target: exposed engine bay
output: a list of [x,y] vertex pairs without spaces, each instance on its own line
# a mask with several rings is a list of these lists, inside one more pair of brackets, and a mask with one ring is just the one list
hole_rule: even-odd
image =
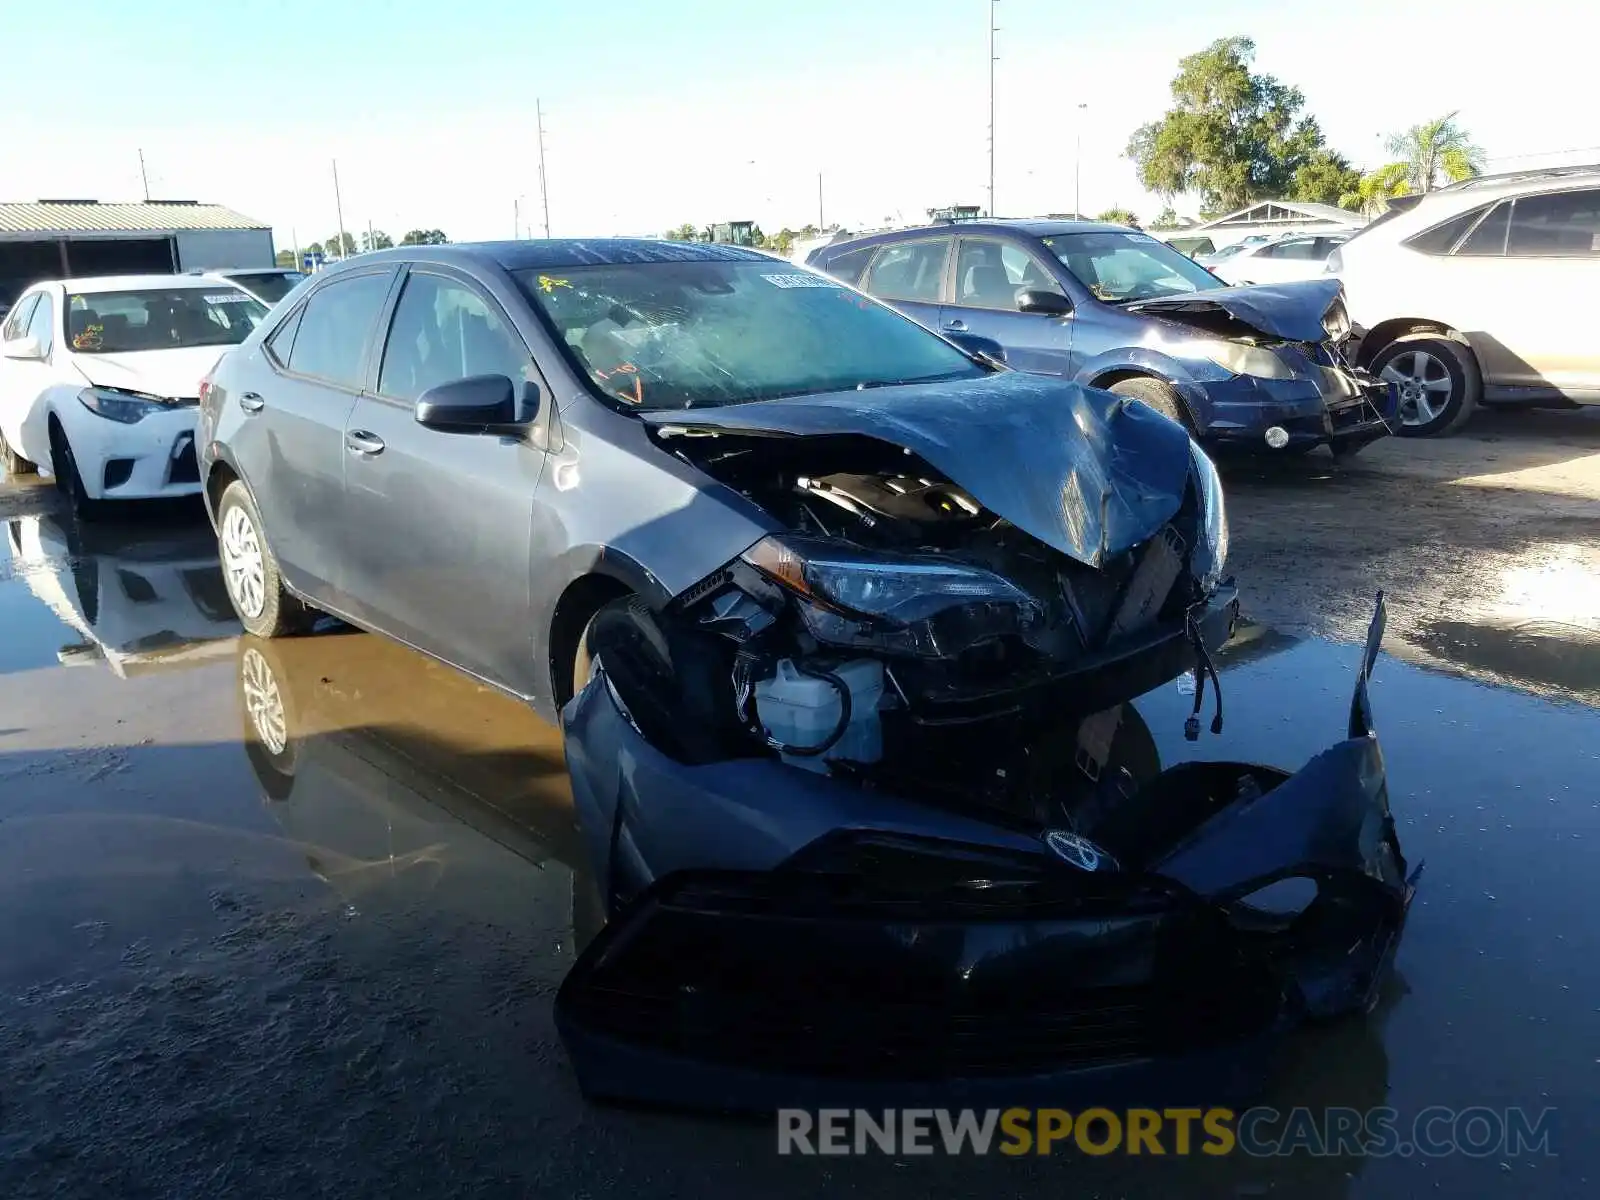
[[1189,669],[1205,677],[1210,650],[1227,638],[1236,609],[1214,603],[1226,535],[1219,490],[1202,476],[1211,467],[1201,454],[1175,511],[1149,538],[1088,565],[1020,529],[909,450],[857,435],[784,439],[680,434],[668,428],[662,442],[779,520],[790,532],[771,535],[656,612],[637,601],[602,612],[590,632],[590,648],[640,732],[662,751],[689,764],[758,756],[894,792],[1089,831],[1091,813],[1104,805],[1099,771],[1110,730],[1086,721],[1076,738],[1059,733]]

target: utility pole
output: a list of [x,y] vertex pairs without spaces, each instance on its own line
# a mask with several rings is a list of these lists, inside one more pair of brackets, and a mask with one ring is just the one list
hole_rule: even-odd
[[513,239],[516,240],[521,238],[520,228],[520,195],[514,199],[514,224]]
[[293,245],[294,260],[292,265],[293,269],[298,270],[302,268],[303,262],[296,229],[291,226],[291,238]]
[[998,0],[989,0],[990,13],[988,49],[989,65],[989,126],[988,149],[988,177],[989,217],[997,216],[995,205],[995,87],[996,37],[998,30],[996,22]]
[[550,228],[545,161],[544,138],[544,129],[542,121],[542,100],[536,97],[536,116],[538,135],[539,175],[543,215],[544,237],[550,238]]
[[818,200],[818,226],[819,234],[825,226],[823,198],[823,174],[819,171],[817,176]]
[[1075,164],[1074,219],[1081,219],[1081,143],[1082,125],[1087,107],[1087,103],[1079,103],[1077,107],[1078,113],[1076,143]]
[[339,186],[336,160],[332,160],[332,173],[336,204],[336,212],[338,223],[338,255],[341,260],[345,257],[345,249],[347,236],[342,217],[342,203]]
[[139,163],[140,167],[144,201],[148,203],[150,199],[150,195],[146,167],[141,148],[138,152]]
[[376,249],[375,242],[375,236],[373,223],[369,216],[368,227],[368,241],[365,249],[369,252]]

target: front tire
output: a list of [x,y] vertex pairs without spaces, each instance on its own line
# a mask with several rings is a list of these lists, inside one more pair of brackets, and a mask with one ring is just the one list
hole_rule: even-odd
[[1192,435],[1196,431],[1182,398],[1167,382],[1150,377],[1140,376],[1118,380],[1107,389],[1115,394],[1128,396],[1141,401],[1154,410],[1183,426]]
[[52,470],[58,488],[66,495],[75,515],[83,522],[88,523],[98,520],[104,510],[104,502],[90,497],[87,491],[78,465],[65,432],[58,426],[52,426],[51,433]]
[[36,474],[38,469],[36,464],[25,458],[11,446],[2,433],[0,433],[0,474],[9,477],[16,477]]
[[1478,364],[1470,349],[1455,340],[1430,333],[1405,335],[1380,348],[1370,361],[1370,373],[1400,388],[1399,436],[1412,437],[1446,436],[1457,432],[1473,414],[1481,397],[1482,385]]
[[254,636],[271,639],[302,632],[310,626],[311,613],[284,588],[278,566],[263,533],[260,517],[244,483],[234,480],[224,491],[218,506],[218,533],[219,553],[229,597],[242,626]]

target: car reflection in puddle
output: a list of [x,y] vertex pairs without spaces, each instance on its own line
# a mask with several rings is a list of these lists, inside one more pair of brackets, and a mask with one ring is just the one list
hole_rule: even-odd
[[79,639],[56,650],[56,661],[71,666],[103,661],[119,678],[227,656],[228,642],[242,631],[231,608],[216,554],[214,536],[205,527],[84,527],[63,514],[17,516],[5,525],[12,575]]
[[[244,746],[267,806],[286,836],[305,846],[309,868],[356,908],[436,902],[435,885],[448,880],[449,904],[463,887],[481,902],[489,891],[529,887],[528,864],[561,879],[548,890],[560,903],[551,925],[573,924],[572,897],[584,896],[580,858],[559,734],[521,705],[450,669],[384,639],[355,632],[330,632],[312,638],[265,641],[246,636],[237,643],[237,692]],[[575,924],[588,932],[591,922],[581,904]]]

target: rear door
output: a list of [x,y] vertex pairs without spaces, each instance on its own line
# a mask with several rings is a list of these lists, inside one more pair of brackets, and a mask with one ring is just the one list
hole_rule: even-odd
[[1043,260],[1020,244],[1002,238],[962,236],[958,241],[950,302],[942,306],[939,329],[946,334],[972,333],[996,341],[1005,349],[1008,366],[1036,373],[1071,374],[1073,316],[1055,317],[1019,311],[1015,295],[1024,289],[1066,292]]
[[411,266],[391,316],[372,391],[359,397],[349,414],[344,438],[345,504],[351,536],[346,567],[352,615],[491,682],[527,695],[535,690],[529,601],[533,495],[546,458],[535,425],[518,432],[439,432],[415,421],[415,401],[429,388],[472,375],[507,375],[519,389],[537,380],[531,354],[501,305],[482,282],[451,267]]
[[948,235],[937,235],[892,242],[880,247],[867,269],[861,287],[929,328],[938,328],[943,285],[954,238]]
[[315,289],[277,328],[263,346],[267,369],[242,376],[243,391],[237,398],[243,417],[230,442],[237,462],[256,500],[270,544],[289,582],[307,596],[346,611],[341,565],[348,550],[344,479],[344,431],[365,379],[379,317],[396,277],[394,266],[336,275]]

